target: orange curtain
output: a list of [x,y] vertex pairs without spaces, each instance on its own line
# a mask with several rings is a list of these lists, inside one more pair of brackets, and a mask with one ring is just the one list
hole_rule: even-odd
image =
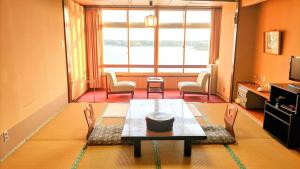
[[87,8],[86,11],[85,15],[86,35],[86,44],[87,64],[87,74],[89,86],[91,88],[100,88],[101,86],[101,72],[99,68],[99,51],[98,30],[99,16],[98,9],[94,8]]
[[211,33],[210,50],[210,64],[214,64],[217,59],[218,59],[219,55],[219,48],[220,40],[221,26],[222,10],[220,9],[212,9],[211,16]]

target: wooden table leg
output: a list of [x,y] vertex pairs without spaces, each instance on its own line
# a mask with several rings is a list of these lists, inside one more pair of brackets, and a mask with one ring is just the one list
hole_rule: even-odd
[[147,82],[147,98],[148,100],[149,92],[149,82]]
[[141,157],[141,140],[134,140],[134,156],[137,157]]
[[185,139],[184,142],[184,156],[186,157],[190,157],[191,155],[191,153],[192,149],[191,151],[192,146],[191,143],[192,145],[192,140],[190,139]]
[[164,82],[162,82],[161,85],[162,95],[162,99],[164,99]]

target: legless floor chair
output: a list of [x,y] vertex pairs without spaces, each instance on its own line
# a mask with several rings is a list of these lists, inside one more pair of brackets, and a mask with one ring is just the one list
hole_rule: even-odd
[[111,94],[118,94],[129,93],[131,94],[131,98],[133,98],[134,92],[134,90],[136,86],[135,82],[129,81],[118,81],[115,73],[113,72],[107,72],[106,81],[106,96],[108,99],[108,95]]
[[238,111],[237,107],[232,104],[229,104],[226,109],[224,118],[225,126],[225,127],[218,125],[208,125],[202,126],[203,129],[207,136],[207,139],[205,140],[196,140],[192,143],[197,144],[233,144],[236,142],[235,137],[234,130],[233,128],[234,124]]
[[234,129],[233,128],[236,118],[238,112],[238,108],[234,105],[233,104],[229,104],[227,107],[224,118],[225,125],[225,129],[234,137],[235,137]]
[[111,145],[128,144],[132,144],[129,142],[123,142],[121,141],[121,137],[123,126],[124,125],[115,125],[103,126],[99,124],[96,124],[96,120],[95,115],[93,108],[91,104],[90,104],[85,107],[84,112],[84,113],[88,127],[87,138],[87,143],[89,146],[92,145]]
[[194,94],[207,95],[207,100],[209,100],[210,90],[210,73],[206,72],[200,72],[198,75],[196,82],[191,82],[187,81],[181,82],[178,83],[178,87],[182,96],[183,99],[185,95],[186,94]]

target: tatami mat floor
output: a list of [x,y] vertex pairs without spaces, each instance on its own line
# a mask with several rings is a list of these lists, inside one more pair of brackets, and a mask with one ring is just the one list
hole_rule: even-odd
[[[81,151],[85,144],[85,140],[87,128],[82,110],[86,103],[73,103],[68,106],[15,152],[2,162],[0,164],[0,169],[60,169],[71,168],[94,169],[98,168],[111,169],[127,168],[146,169],[161,168],[165,169],[190,168],[201,169],[218,168],[223,169],[246,168],[260,169],[263,168],[280,168],[293,169],[300,168],[300,153],[295,150],[291,150],[286,148],[271,137],[263,130],[261,124],[252,117],[243,109],[239,109],[239,113],[236,121],[235,128],[237,144],[228,146],[220,145],[193,145],[192,155],[190,159],[183,156],[183,141],[146,141],[142,142],[142,158],[134,158],[133,153],[133,147],[128,145],[108,146],[91,146]],[[226,107],[226,103],[194,103],[201,113],[205,115],[206,119],[196,117],[201,124],[207,123],[223,125],[223,118]],[[124,118],[102,118],[100,121],[102,125],[120,124],[124,124]],[[107,105],[106,103],[95,103],[93,106],[99,118]]]

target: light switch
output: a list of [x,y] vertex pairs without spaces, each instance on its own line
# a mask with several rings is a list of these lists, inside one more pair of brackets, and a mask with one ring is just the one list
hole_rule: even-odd
[[64,40],[61,40],[61,48],[64,48],[65,46]]

